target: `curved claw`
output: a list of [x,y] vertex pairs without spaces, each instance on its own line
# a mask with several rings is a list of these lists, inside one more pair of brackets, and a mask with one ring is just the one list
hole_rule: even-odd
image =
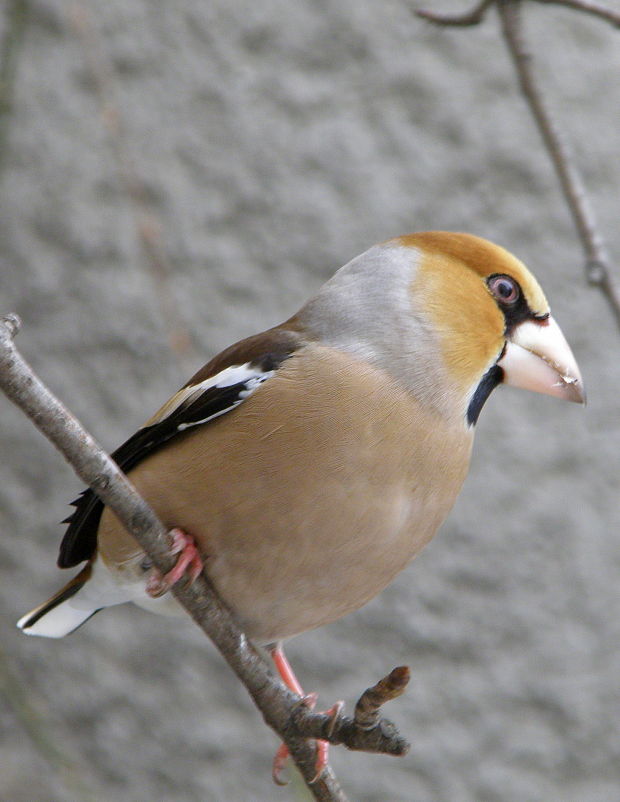
[[301,704],[307,707],[312,711],[316,705],[318,698],[318,693],[314,692],[306,694],[302,697]]
[[330,707],[325,713],[330,715],[330,722],[327,733],[330,738],[333,734],[337,721],[344,708],[344,701],[340,700]]
[[285,763],[289,756],[289,751],[286,745],[283,742],[278,749],[274,758],[272,766],[272,778],[275,785],[284,786],[288,785],[288,781],[281,778],[281,773],[284,768]]
[[[320,779],[321,776],[328,765],[329,755],[329,740],[316,740],[317,753],[315,767],[315,774],[310,783],[313,783]],[[326,715],[330,715],[330,723],[328,729],[328,736],[332,735],[338,718],[344,707],[344,701],[338,701],[327,710],[322,712]]]
[[315,774],[310,781],[311,785],[319,780],[328,764],[329,752],[329,742],[322,740],[317,740],[316,742],[317,754],[315,764]]

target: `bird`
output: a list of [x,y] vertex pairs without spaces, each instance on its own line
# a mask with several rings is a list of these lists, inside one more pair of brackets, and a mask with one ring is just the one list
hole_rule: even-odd
[[[269,648],[281,678],[297,693],[303,694],[283,652],[284,640],[329,623],[357,609],[381,592],[432,538],[453,506],[467,473],[478,416],[492,391],[503,384],[585,404],[585,389],[577,363],[536,278],[523,263],[504,248],[472,234],[430,230],[393,238],[372,247],[339,269],[298,312],[283,323],[234,344],[209,361],[140,428],[111,455],[172,533],[172,550],[179,558],[171,573],[161,577],[144,551],[90,488],[77,499],[59,550],[58,567],[69,568],[85,563],[78,574],[53,597],[21,618],[17,625],[27,634],[57,638],[71,633],[102,608],[129,601],[164,615],[184,613],[168,589],[183,576],[196,577],[203,569],[250,639]],[[277,776],[287,751],[282,747],[273,767]],[[319,742],[318,772],[326,762],[325,748]]]

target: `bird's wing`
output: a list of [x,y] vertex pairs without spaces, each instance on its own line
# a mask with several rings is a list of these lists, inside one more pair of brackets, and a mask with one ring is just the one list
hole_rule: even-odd
[[[273,376],[283,362],[303,344],[299,335],[281,328],[276,328],[237,343],[216,357],[194,376],[186,385],[167,401],[153,417],[111,455],[120,468],[126,473],[172,438],[196,426],[201,426],[239,406],[264,382]],[[58,565],[62,568],[73,566],[92,557],[96,549],[98,524],[104,505],[92,489],[88,488],[72,504],[76,509],[63,523],[69,524],[60,546]]]

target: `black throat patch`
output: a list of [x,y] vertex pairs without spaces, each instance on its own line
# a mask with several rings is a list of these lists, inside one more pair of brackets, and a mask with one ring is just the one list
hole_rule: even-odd
[[495,387],[503,381],[503,369],[495,363],[483,376],[472,397],[467,409],[467,420],[469,425],[475,425],[478,419],[481,409]]

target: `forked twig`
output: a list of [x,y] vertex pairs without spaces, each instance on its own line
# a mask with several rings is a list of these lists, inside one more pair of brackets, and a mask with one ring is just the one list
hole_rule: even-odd
[[[398,732],[394,724],[380,715],[382,705],[403,695],[410,678],[410,671],[408,667],[402,666],[396,668],[372,687],[365,690],[357,702],[353,718],[339,714],[334,718],[329,714],[309,714],[307,706],[299,705],[293,715],[291,725],[315,738],[328,740],[333,744],[344,744],[348,749],[363,751],[376,751],[397,756],[405,755],[409,751],[410,745]],[[373,744],[376,748],[369,750],[369,744]]]
[[379,719],[380,708],[387,702],[397,698],[404,693],[410,679],[410,669],[406,666],[401,666],[396,668],[388,675],[363,693],[356,705],[354,719],[357,725],[366,730],[370,730],[377,726]]

